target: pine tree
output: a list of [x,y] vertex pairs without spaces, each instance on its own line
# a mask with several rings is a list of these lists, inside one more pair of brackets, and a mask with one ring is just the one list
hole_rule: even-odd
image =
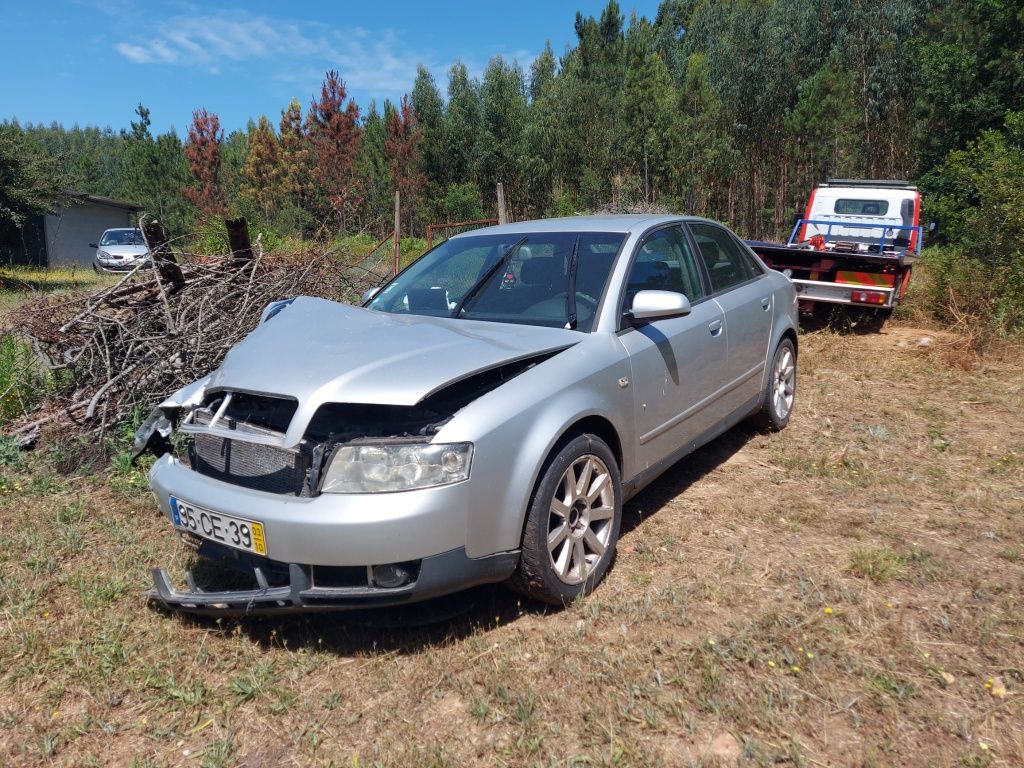
[[293,98],[286,109],[282,111],[279,134],[280,138],[280,160],[282,168],[282,191],[291,197],[293,206],[301,207],[307,196],[312,152],[309,139],[304,129],[301,105],[298,100]]
[[314,174],[331,212],[342,231],[346,231],[347,222],[358,205],[360,196],[356,177],[353,170],[361,136],[358,105],[351,99],[346,105],[347,90],[337,71],[329,70],[322,84],[320,99],[312,102],[307,115],[307,130],[312,143],[314,164]]
[[409,213],[410,219],[409,229],[412,230],[412,215],[425,180],[421,166],[420,146],[423,136],[407,96],[403,96],[398,109],[392,109],[387,119],[387,136],[384,146],[385,155],[389,158],[392,176],[396,188],[401,194],[403,203]]
[[222,169],[221,160],[221,146],[224,138],[217,114],[208,113],[206,109],[200,109],[193,112],[193,121],[188,130],[188,138],[184,147],[184,152],[194,184],[184,188],[184,193],[203,214],[209,216],[223,216],[226,212],[225,200],[221,184]]
[[283,173],[279,143],[273,128],[266,116],[260,116],[258,123],[250,128],[248,139],[248,153],[243,170],[244,183],[241,192],[256,205],[263,215],[265,221],[270,221],[273,211],[280,205]]

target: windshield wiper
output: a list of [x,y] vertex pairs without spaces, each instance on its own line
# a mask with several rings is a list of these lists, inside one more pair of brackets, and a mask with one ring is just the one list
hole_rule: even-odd
[[453,318],[458,318],[468,300],[475,295],[500,268],[504,268],[508,261],[518,248],[526,241],[528,236],[524,236],[510,247],[498,261],[487,270],[477,282],[473,284],[456,306],[451,316]]
[[579,235],[575,240],[568,270],[567,303],[567,323],[566,327],[571,330],[575,330],[577,326],[577,319],[575,291],[578,262],[578,252],[580,237]]

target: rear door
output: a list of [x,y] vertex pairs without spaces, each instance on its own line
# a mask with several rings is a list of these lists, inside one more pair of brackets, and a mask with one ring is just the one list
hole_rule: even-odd
[[692,312],[685,316],[661,319],[639,324],[624,323],[618,337],[630,357],[637,442],[637,470],[642,471],[680,448],[714,426],[719,416],[716,395],[726,375],[727,347],[724,313],[717,303],[708,297],[697,260],[680,224],[655,230],[644,238],[634,255],[622,301],[623,313],[631,307],[633,298],[640,290],[665,290],[685,294],[691,303]]
[[727,229],[710,223],[690,223],[688,227],[708,275],[713,297],[724,313],[728,348],[722,400],[728,414],[760,396],[772,325],[774,296],[770,280],[760,265]]

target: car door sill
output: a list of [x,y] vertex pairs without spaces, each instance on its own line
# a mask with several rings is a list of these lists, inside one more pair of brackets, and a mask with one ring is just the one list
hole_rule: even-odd
[[765,369],[765,362],[761,361],[749,371],[743,374],[721,390],[710,395],[656,428],[641,436],[639,443],[643,445],[691,417],[717,400],[735,390],[756,375],[760,374]]
[[636,495],[665,471],[686,456],[719,436],[735,426],[759,407],[764,392],[761,392],[749,399],[727,416],[714,424],[695,438],[639,473],[623,485],[625,489],[624,495],[627,500]]

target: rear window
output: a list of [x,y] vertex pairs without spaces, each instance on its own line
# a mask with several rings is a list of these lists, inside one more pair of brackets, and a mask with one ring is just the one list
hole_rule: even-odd
[[835,204],[834,210],[835,214],[862,216],[882,216],[886,215],[889,206],[889,202],[885,200],[838,199]]

